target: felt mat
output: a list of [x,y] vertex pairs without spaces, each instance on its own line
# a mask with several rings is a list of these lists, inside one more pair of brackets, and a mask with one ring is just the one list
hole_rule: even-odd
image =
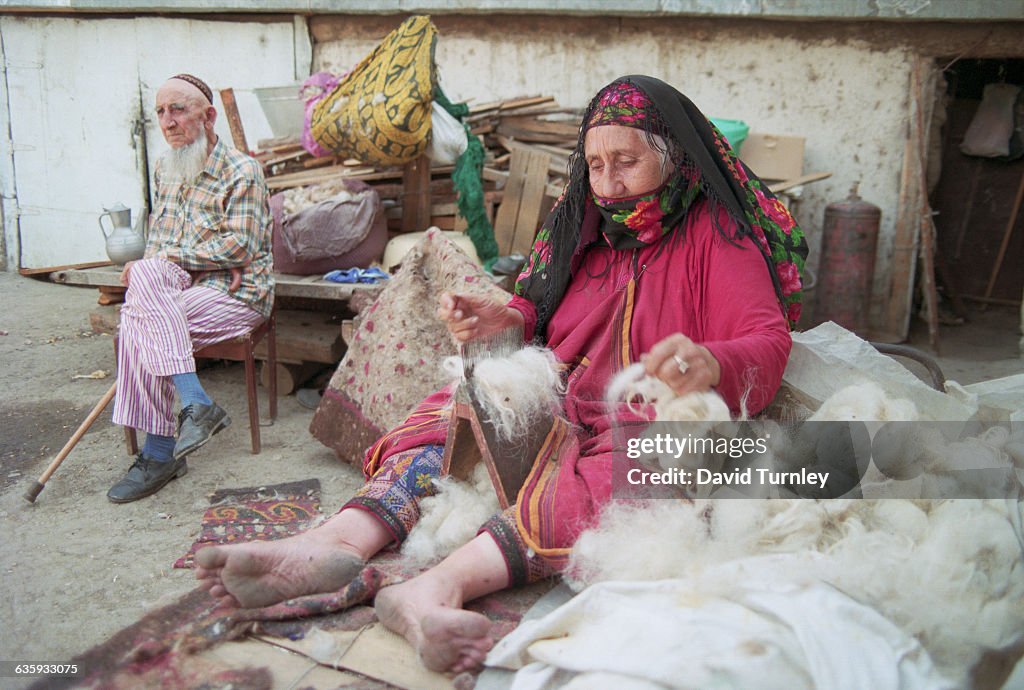
[[204,546],[230,543],[281,539],[304,531],[320,517],[320,482],[316,479],[299,481],[265,486],[218,490],[210,495],[210,506],[202,516],[200,536],[187,552],[172,565],[176,568],[194,568],[194,553]]

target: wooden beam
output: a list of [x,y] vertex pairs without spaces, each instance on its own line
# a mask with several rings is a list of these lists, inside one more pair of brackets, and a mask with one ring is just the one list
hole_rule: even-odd
[[524,183],[516,222],[515,231],[510,253],[529,256],[539,222],[547,183],[548,171],[551,160],[550,154],[531,150],[527,155],[526,178]]
[[[50,267],[34,268],[29,269],[25,268],[19,268],[18,273],[23,276],[31,276],[71,270],[79,270],[102,267],[113,266],[113,262],[109,261],[104,261],[90,262]],[[118,273],[120,272],[120,268],[118,268]]]
[[[924,134],[915,117],[911,117],[904,149],[899,198],[890,267],[889,287],[881,331],[905,338],[909,328],[921,225],[921,196],[926,194],[920,183],[922,177],[918,168],[923,162],[920,155]],[[925,60],[916,58],[913,62],[910,85],[911,89],[921,80]],[[912,108],[922,108],[922,104],[911,93]]]
[[926,147],[927,143],[924,120],[924,76],[917,69],[913,93],[914,99],[917,103],[916,112],[917,129],[920,137],[918,153],[919,160],[920,208],[921,217],[920,238],[920,253],[922,273],[922,289],[927,315],[929,342],[938,354],[939,347],[938,322],[938,298],[935,277],[934,259],[936,232],[927,193]]
[[502,256],[510,254],[515,237],[519,209],[526,177],[528,157],[528,153],[524,150],[514,150],[511,157],[508,176],[505,183],[503,199],[497,210],[494,225],[494,235],[498,248],[498,253]]
[[423,155],[404,166],[402,177],[404,189],[402,195],[402,206],[403,210],[402,227],[402,232],[416,232],[426,230],[430,224],[430,177],[431,173],[430,160],[427,156]]
[[226,88],[219,91],[224,108],[225,116],[227,120],[232,138],[234,147],[244,153],[248,154],[249,150],[242,123],[233,91],[233,88]]
[[[374,297],[382,290],[386,283],[369,284],[355,283],[337,283],[323,280],[320,275],[304,276],[274,272],[275,284],[275,294],[281,297],[314,299],[336,301],[347,301],[356,293]],[[92,286],[120,286],[119,278],[122,268],[114,266],[103,266],[89,269],[68,269],[51,273],[49,277],[51,281],[62,284]]]
[[990,299],[1006,253],[1008,245],[1016,223],[1024,194],[1024,172],[1022,172],[1020,180],[1010,214],[990,277],[984,295],[986,299]]

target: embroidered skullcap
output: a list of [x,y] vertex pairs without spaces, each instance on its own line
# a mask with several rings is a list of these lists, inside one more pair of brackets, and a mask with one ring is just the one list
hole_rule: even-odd
[[202,80],[190,74],[182,73],[170,78],[184,81],[194,86],[200,90],[210,104],[212,105],[213,101],[213,94],[211,88]]
[[648,121],[652,115],[649,110],[652,105],[649,96],[632,83],[628,81],[617,81],[605,87],[598,96],[597,102],[587,123],[585,129],[605,125],[614,125],[643,128],[648,125]]

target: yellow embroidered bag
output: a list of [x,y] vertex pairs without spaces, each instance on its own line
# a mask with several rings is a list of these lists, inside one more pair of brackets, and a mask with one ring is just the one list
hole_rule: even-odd
[[425,152],[431,130],[431,108],[436,80],[434,60],[436,29],[427,15],[410,17],[392,32],[314,107],[309,129],[318,144],[338,155],[355,158],[366,164],[386,166],[401,165],[413,160]]

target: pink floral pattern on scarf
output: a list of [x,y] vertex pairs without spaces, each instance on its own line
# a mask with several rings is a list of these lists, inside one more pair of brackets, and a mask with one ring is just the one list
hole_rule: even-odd
[[586,128],[604,125],[615,125],[635,127],[642,127],[642,123],[646,121],[651,102],[645,93],[632,84],[624,82],[619,84],[615,88],[609,89],[602,95],[587,124]]

